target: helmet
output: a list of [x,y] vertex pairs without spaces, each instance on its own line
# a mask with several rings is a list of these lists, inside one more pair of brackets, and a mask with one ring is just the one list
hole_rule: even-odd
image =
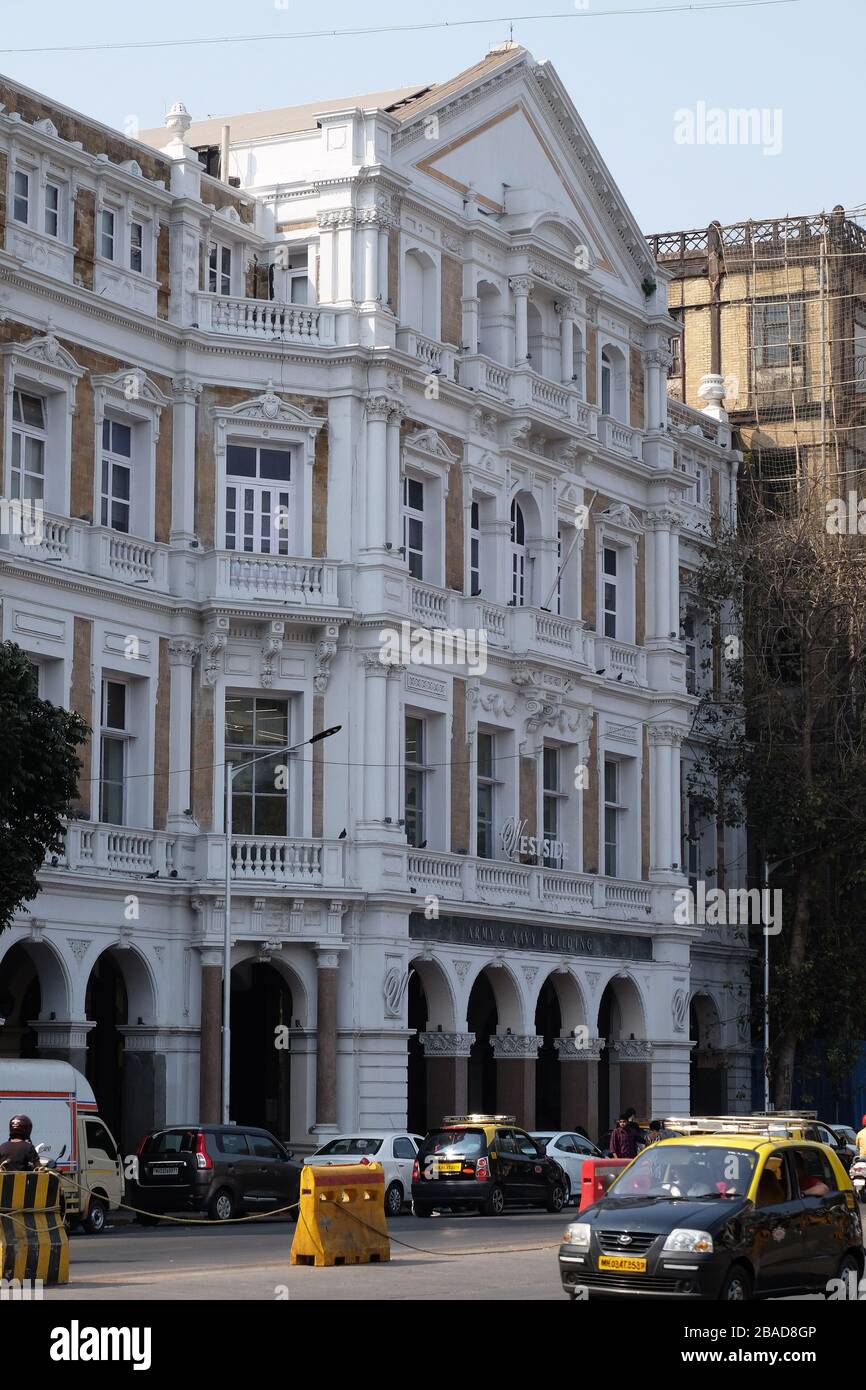
[[11,1138],[29,1139],[32,1131],[32,1122],[28,1116],[24,1115],[17,1115],[12,1117],[9,1123],[9,1133]]
[[864,1128],[866,1128],[866,1115],[865,1113],[862,1117],[861,1123]]

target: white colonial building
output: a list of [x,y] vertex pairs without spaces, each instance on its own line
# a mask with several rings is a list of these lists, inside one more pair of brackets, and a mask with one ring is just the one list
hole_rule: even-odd
[[[525,1124],[605,1127],[626,1103],[644,1115],[748,1104],[748,950],[730,929],[677,922],[673,893],[704,874],[716,888],[740,882],[742,838],[690,816],[684,792],[691,720],[703,671],[690,595],[714,514],[732,514],[737,459],[713,381],[701,410],[666,399],[670,338],[665,279],[553,68],[508,43],[448,83],[193,124],[182,105],[137,143],[9,81],[0,82],[0,418],[4,497],[41,503],[39,534],[0,536],[2,635],[30,653],[44,697],[80,711],[89,723],[77,816],[41,876],[42,891],[0,939],[0,1052],[64,1057],[87,1071],[127,1146],[154,1124],[218,1118],[226,857],[224,767],[261,759],[234,777],[231,844],[232,1113],[296,1141],[338,1127],[424,1125],[463,1107],[513,1110]],[[341,732],[284,757],[281,750],[337,724]]]

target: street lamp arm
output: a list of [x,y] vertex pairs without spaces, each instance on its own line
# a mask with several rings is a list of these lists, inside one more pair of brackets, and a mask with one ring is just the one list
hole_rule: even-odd
[[308,745],[314,744],[341,731],[342,726],[334,726],[310,737],[296,744],[264,753],[241,763],[234,763],[227,759],[226,764],[228,771],[228,776],[233,779],[235,774],[261,761],[290,754]]

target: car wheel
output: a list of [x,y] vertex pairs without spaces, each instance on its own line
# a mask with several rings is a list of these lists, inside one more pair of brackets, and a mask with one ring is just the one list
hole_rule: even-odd
[[214,1221],[227,1221],[233,1218],[235,1214],[235,1200],[233,1194],[226,1188],[220,1190],[211,1198],[207,1209],[209,1218]]
[[752,1282],[748,1271],[741,1265],[734,1265],[728,1272],[719,1295],[719,1301],[747,1301],[751,1299],[752,1293]]
[[399,1182],[392,1182],[386,1191],[384,1201],[384,1207],[386,1216],[391,1217],[399,1216],[402,1210],[404,1202],[404,1198],[402,1186]]
[[572,1195],[570,1179],[567,1174],[564,1177],[564,1190],[565,1194],[564,1205],[569,1205],[572,1201]]
[[480,1211],[487,1216],[502,1216],[505,1206],[505,1200],[502,1188],[498,1185],[494,1185],[485,1201],[480,1207]]
[[433,1209],[431,1205],[415,1201],[413,1204],[413,1212],[416,1217],[423,1218],[428,1218],[432,1216]]
[[841,1299],[846,1300],[852,1298],[857,1301],[860,1276],[860,1267],[856,1256],[849,1251],[842,1257],[837,1270],[836,1277],[824,1291],[824,1298],[835,1300],[838,1296],[835,1291],[831,1293],[829,1289],[841,1281],[842,1288]]
[[155,1215],[138,1212],[135,1219],[138,1224],[148,1227],[155,1226],[159,1223],[159,1217]]
[[556,1182],[552,1188],[548,1192],[546,1203],[546,1208],[549,1212],[556,1213],[561,1212],[566,1202],[566,1193],[564,1185],[560,1182]]
[[89,1204],[87,1215],[83,1219],[83,1225],[88,1234],[100,1234],[105,1230],[107,1210],[105,1203],[101,1199],[93,1198]]

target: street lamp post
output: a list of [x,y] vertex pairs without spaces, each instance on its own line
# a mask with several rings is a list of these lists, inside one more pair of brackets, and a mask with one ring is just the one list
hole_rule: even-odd
[[225,760],[225,805],[224,828],[225,852],[225,899],[223,961],[223,1013],[221,1081],[222,1111],[222,1124],[230,1124],[230,987],[231,965],[231,902],[232,868],[231,848],[232,834],[232,792],[234,779],[237,774],[263,760],[289,755],[303,747],[317,743],[339,732],[342,726],[335,726],[317,733],[300,743],[267,753],[238,764]]

